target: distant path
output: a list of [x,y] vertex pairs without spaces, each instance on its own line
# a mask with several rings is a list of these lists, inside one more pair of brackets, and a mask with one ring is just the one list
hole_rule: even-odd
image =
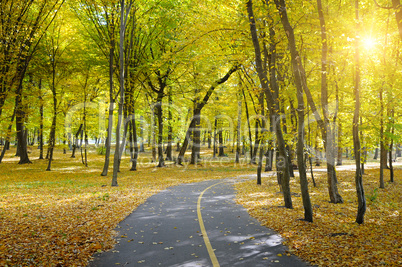
[[192,267],[197,266],[290,266],[309,266],[294,256],[286,256],[287,248],[281,244],[282,240],[278,234],[260,225],[257,220],[250,217],[245,209],[234,202],[234,194],[233,183],[242,179],[223,179],[176,186],[163,191],[151,197],[123,221],[119,225],[118,243],[114,249],[96,256],[91,266],[176,266]]

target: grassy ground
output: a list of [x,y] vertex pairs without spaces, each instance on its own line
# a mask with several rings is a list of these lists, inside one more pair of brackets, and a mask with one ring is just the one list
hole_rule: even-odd
[[[110,187],[112,168],[107,177],[100,177],[104,156],[96,155],[96,151],[91,151],[89,158],[89,167],[82,166],[79,151],[75,160],[57,150],[51,173],[46,171],[47,161],[38,159],[37,149],[32,149],[30,156],[34,163],[29,165],[17,165],[18,158],[14,157],[15,150],[9,151],[0,167],[0,266],[85,266],[93,253],[111,248],[114,243],[114,227],[150,196],[168,187],[179,184],[255,173],[255,167],[243,163],[235,166],[228,158],[204,162],[199,166],[155,168],[155,164],[149,162],[150,153],[142,154],[140,159],[141,165],[136,172],[129,172],[129,158],[124,157],[118,179],[119,187]],[[356,201],[353,172],[339,172],[340,190],[346,204],[334,205],[328,203],[325,175],[317,178],[318,188],[311,188],[311,195],[314,206],[314,223],[310,224],[297,220],[303,216],[303,212],[299,196],[293,197],[295,207],[292,211],[277,207],[284,204],[274,177],[263,179],[263,186],[256,186],[254,181],[238,184],[238,202],[244,205],[252,215],[260,219],[263,224],[275,229],[281,233],[292,252],[313,263],[324,266],[332,265],[336,266],[381,265],[396,266],[401,265],[401,186],[399,178],[402,174],[398,169],[396,173],[396,182],[392,185],[388,184],[385,190],[375,191],[378,181],[378,171],[370,170],[368,175],[364,177],[368,206],[365,225],[359,226],[355,224]],[[292,179],[292,191],[299,194],[300,188],[296,179]],[[211,152],[203,151],[203,157],[208,158]],[[335,233],[347,233],[344,235],[330,237]]]

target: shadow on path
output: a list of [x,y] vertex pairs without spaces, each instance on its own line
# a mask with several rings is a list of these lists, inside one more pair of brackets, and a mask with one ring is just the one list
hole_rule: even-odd
[[202,235],[197,215],[197,202],[200,195],[205,189],[212,185],[217,184],[205,192],[201,201],[201,212],[207,234],[218,261],[220,266],[310,266],[296,257],[286,255],[287,248],[283,246],[281,237],[273,231],[260,225],[258,221],[250,217],[245,209],[234,202],[234,190],[232,184],[236,179],[227,179],[223,180],[215,180],[177,186],[163,191],[151,197],[118,225],[118,243],[114,249],[97,255],[89,266],[172,266],[213,266]]

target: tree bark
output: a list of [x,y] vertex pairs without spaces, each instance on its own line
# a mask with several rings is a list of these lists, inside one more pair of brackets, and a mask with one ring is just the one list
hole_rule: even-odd
[[163,123],[162,104],[162,98],[158,96],[156,107],[156,111],[158,120],[158,143],[157,147],[158,155],[158,163],[157,167],[163,167],[165,166],[164,162],[163,147]]
[[250,30],[255,52],[255,60],[257,71],[259,77],[260,83],[269,101],[270,109],[272,118],[275,123],[275,129],[276,135],[278,142],[278,146],[279,154],[283,163],[278,166],[283,175],[282,180],[282,187],[285,205],[286,208],[292,208],[292,203],[289,182],[290,177],[289,174],[289,166],[286,153],[285,144],[281,128],[280,117],[276,110],[272,106],[275,102],[274,98],[270,89],[268,86],[268,80],[267,76],[264,72],[262,64],[260,44],[259,43],[257,33],[255,18],[253,13],[252,2],[251,0],[247,1],[247,7],[248,15],[250,23]]
[[166,160],[171,161],[173,160],[172,151],[173,133],[172,120],[173,120],[171,108],[172,108],[172,98],[170,90],[169,92],[168,99],[169,103],[168,112],[168,132],[166,154]]
[[242,103],[240,99],[238,102],[238,115],[237,122],[236,137],[237,135],[236,142],[236,150],[235,159],[235,163],[239,163],[240,161],[240,152],[241,154],[240,144],[241,140],[240,139],[241,134],[240,136],[241,127],[241,123],[242,107]]
[[[358,208],[356,218],[356,222],[361,225],[364,221],[364,216],[366,209],[366,203],[362,179],[362,175],[360,167],[361,158],[360,151],[359,125],[360,107],[360,65],[359,42],[359,38],[355,38],[355,84],[354,88],[355,100],[355,108],[353,120],[353,136],[354,150],[356,170],[355,176],[355,180],[356,190],[358,201]],[[356,34],[360,33],[359,32],[359,23],[358,0],[355,0],[355,8],[357,25],[357,29]]]
[[325,22],[321,0],[317,0],[318,11],[321,29],[322,48],[321,71],[321,102],[323,114],[324,122],[320,118],[322,130],[322,135],[324,142],[326,154],[327,162],[327,176],[328,190],[331,202],[332,203],[343,203],[343,200],[338,191],[335,164],[335,129],[331,129],[329,118],[328,94],[327,75],[327,59],[328,49],[326,29]]
[[9,148],[11,134],[13,122],[14,122],[16,114],[16,108],[15,106],[12,117],[11,118],[10,123],[8,127],[6,136],[3,149],[0,156],[0,163],[1,163],[4,157],[6,150],[10,149]]
[[303,202],[304,212],[304,219],[309,222],[313,222],[313,216],[311,203],[308,188],[308,183],[307,179],[305,166],[304,161],[304,111],[303,86],[302,82],[304,71],[301,64],[299,55],[296,46],[295,38],[294,34],[293,29],[289,23],[284,0],[275,0],[276,5],[281,15],[281,20],[285,30],[287,34],[291,56],[292,65],[297,91],[298,109],[297,107],[298,115],[298,133],[297,152],[297,156],[301,190]]
[[201,110],[195,109],[193,115],[195,116],[191,119],[195,121],[194,126],[192,129],[193,139],[192,151],[191,155],[190,164],[197,164],[200,156],[200,136]]
[[[389,149],[389,158],[390,176],[390,182],[394,183],[394,176],[393,161],[392,152],[393,148],[394,140],[395,139],[391,138]],[[392,123],[394,123],[394,119],[395,113],[393,108],[391,112]],[[391,129],[391,133],[394,134],[395,128],[392,124]]]
[[121,126],[123,118],[123,110],[125,94],[125,89],[124,85],[125,81],[124,54],[124,47],[125,35],[127,19],[128,13],[129,15],[131,5],[127,6],[127,10],[126,11],[125,0],[120,0],[120,42],[119,44],[120,48],[119,52],[120,66],[119,72],[120,88],[120,93],[118,115],[118,120],[116,128],[116,144],[114,157],[113,168],[113,174],[111,186],[118,186],[117,178],[121,159],[120,156],[121,155],[120,138]]
[[113,128],[113,123],[114,101],[114,96],[113,98],[114,90],[113,82],[114,68],[114,61],[115,43],[114,34],[115,30],[115,26],[114,21],[112,15],[112,20],[108,22],[111,24],[107,26],[111,27],[109,34],[110,38],[109,59],[109,103],[108,122],[107,135],[105,143],[105,149],[106,147],[105,156],[105,160],[103,170],[100,176],[107,176],[110,161],[111,141],[112,134]]

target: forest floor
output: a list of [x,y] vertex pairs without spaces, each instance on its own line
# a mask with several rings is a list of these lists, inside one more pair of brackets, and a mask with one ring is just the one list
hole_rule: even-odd
[[[81,162],[80,153],[73,159],[57,150],[51,171],[46,171],[47,161],[38,159],[37,149],[32,149],[30,157],[34,164],[18,165],[18,158],[14,156],[15,150],[9,151],[0,166],[0,266],[85,266],[94,253],[112,248],[115,242],[115,226],[148,198],[166,188],[180,184],[245,175],[254,175],[256,167],[245,163],[236,165],[227,158],[202,162],[200,166],[187,166],[182,167],[171,165],[166,168],[154,168],[155,164],[147,161],[149,154],[143,154],[136,172],[129,172],[129,160],[126,155],[123,159],[118,179],[119,187],[110,187],[112,167],[109,171],[109,176],[101,177],[104,157],[93,151],[89,154],[89,166],[85,167]],[[322,266],[402,266],[401,232],[402,228],[401,212],[402,202],[401,170],[396,170],[394,184],[386,183],[386,189],[378,190],[378,169],[368,169],[364,178],[367,202],[367,210],[364,224],[360,226],[354,223],[357,205],[354,183],[354,173],[349,171],[338,172],[339,182],[339,191],[346,203],[334,205],[328,203],[328,198],[325,173],[316,174],[317,188],[310,186],[310,192],[314,209],[314,223],[307,223],[298,219],[304,217],[297,178],[291,180],[294,210],[279,208],[283,201],[275,179],[264,177],[262,186],[257,186],[253,180],[237,184],[237,201],[246,207],[251,215],[260,220],[262,224],[279,232],[284,239],[291,252],[314,264]],[[387,182],[389,179],[389,172],[385,171]]]
[[402,180],[402,169],[395,169],[395,183],[389,183],[389,170],[384,170],[385,189],[379,189],[379,168],[370,168],[365,171],[363,180],[367,206],[364,224],[359,225],[355,222],[357,211],[357,198],[354,179],[354,171],[337,171],[339,192],[344,200],[344,204],[330,204],[325,172],[315,172],[317,187],[313,187],[311,182],[309,189],[313,210],[313,223],[309,223],[303,220],[304,214],[299,181],[298,177],[291,179],[291,186],[293,209],[282,208],[283,204],[282,194],[278,192],[278,187],[275,179],[264,177],[261,186],[256,185],[256,181],[248,181],[236,184],[237,196],[237,202],[245,207],[250,215],[258,219],[262,225],[275,230],[285,239],[284,244],[289,247],[289,251],[316,266],[402,266]]

